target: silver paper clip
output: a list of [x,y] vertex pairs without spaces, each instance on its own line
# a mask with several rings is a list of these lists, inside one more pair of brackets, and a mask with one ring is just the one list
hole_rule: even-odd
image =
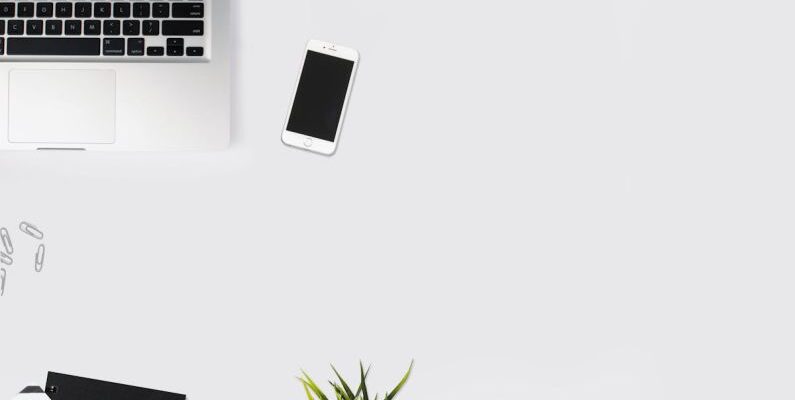
[[43,232],[35,226],[27,222],[21,222],[19,226],[20,230],[24,233],[36,239],[41,240],[44,238]]
[[10,255],[12,255],[14,251],[12,243],[7,229],[3,227],[4,228],[0,228],[0,241],[2,241],[2,244],[5,249],[5,252]]
[[35,270],[36,272],[40,272],[42,271],[44,266],[45,246],[44,244],[40,244],[36,253],[35,262]]
[[7,274],[5,269],[3,268],[4,269],[0,269],[0,296],[4,295],[5,286],[6,282],[6,276]]
[[0,263],[10,266],[13,264],[13,260],[12,257],[7,254],[3,252],[0,252]]

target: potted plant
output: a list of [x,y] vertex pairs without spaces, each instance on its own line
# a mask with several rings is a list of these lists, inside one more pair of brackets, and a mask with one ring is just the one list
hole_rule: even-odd
[[[366,380],[369,374],[371,368],[369,366],[366,371],[360,361],[360,383],[355,393],[332,364],[332,369],[339,380],[339,382],[328,381],[334,390],[336,400],[370,400],[370,394],[366,384]],[[330,400],[306,372],[302,370],[302,376],[297,378],[302,384],[308,399],[309,400]],[[382,400],[393,400],[408,381],[414,365],[414,361],[412,361],[408,370],[401,380],[392,391],[387,391]],[[379,400],[379,394],[376,393],[373,400]]]

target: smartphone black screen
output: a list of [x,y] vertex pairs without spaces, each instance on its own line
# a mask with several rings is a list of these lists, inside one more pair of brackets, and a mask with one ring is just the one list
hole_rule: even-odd
[[48,397],[52,400],[173,400],[186,400],[186,395],[166,392],[120,384],[56,373],[48,372],[46,389]]
[[351,76],[355,62],[312,51],[308,51],[299,82],[291,114],[287,126],[287,130],[334,143],[338,125],[340,121]]

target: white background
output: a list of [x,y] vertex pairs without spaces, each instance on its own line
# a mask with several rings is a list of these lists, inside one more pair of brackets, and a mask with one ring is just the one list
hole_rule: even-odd
[[[0,398],[9,398],[26,383],[42,384],[47,369],[187,393],[191,399],[302,399],[303,393],[293,377],[305,367],[319,380],[329,377],[331,361],[351,376],[359,358],[376,364],[371,385],[382,391],[397,381],[412,357],[417,359],[417,371],[401,399],[792,399],[795,395],[793,303],[795,216],[793,110],[795,106],[795,4],[787,1],[688,0],[436,1],[325,0],[268,2],[235,1],[234,143],[228,152],[199,154],[0,153],[0,225],[15,226],[22,218],[38,224],[47,232],[48,259],[44,274],[31,273],[34,243],[15,234],[17,254],[0,307]],[[339,153],[332,159],[286,148],[278,140],[306,39],[332,40],[361,50],[362,62]]]

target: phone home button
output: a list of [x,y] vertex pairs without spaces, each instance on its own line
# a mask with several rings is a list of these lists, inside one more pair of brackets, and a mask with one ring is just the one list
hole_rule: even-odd
[[313,144],[313,140],[311,139],[306,139],[304,143],[304,146],[308,148],[311,148]]

